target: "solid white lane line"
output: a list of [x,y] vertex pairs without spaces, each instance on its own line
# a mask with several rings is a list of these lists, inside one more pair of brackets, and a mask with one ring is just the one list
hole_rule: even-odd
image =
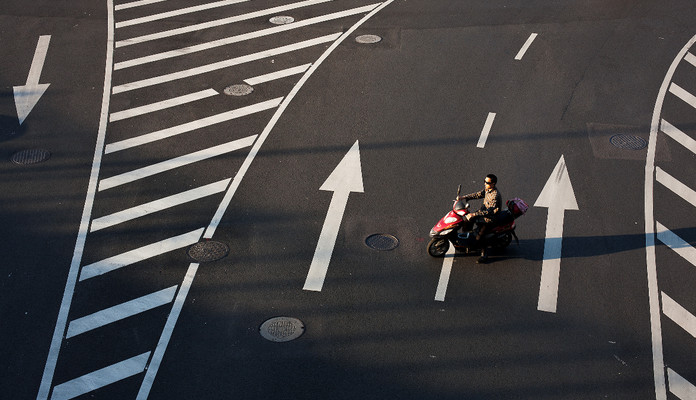
[[146,114],[154,112],[200,100],[217,95],[219,93],[213,89],[208,89],[197,92],[150,104],[121,111],[112,113],[110,117],[110,122],[113,122]]
[[209,117],[168,128],[146,134],[106,145],[105,154],[111,153],[160,140],[206,127],[267,110],[277,107],[282,102],[282,97],[244,107],[239,109],[228,111]]
[[666,134],[679,143],[694,153],[696,153],[696,141],[685,133],[670,123],[663,119],[662,118],[661,125],[661,131]]
[[169,303],[173,300],[176,292],[177,286],[173,286],[141,297],[91,314],[72,321],[69,325],[66,337],[67,339],[101,327],[153,309]]
[[186,55],[244,41],[271,35],[296,29],[303,27],[349,16],[361,13],[366,13],[373,9],[376,5],[373,4],[348,10],[311,18],[292,23],[263,29],[238,35],[217,40],[187,47],[141,57],[121,62],[115,64],[114,69],[118,70],[144,64],[163,60]]
[[656,167],[656,180],[667,188],[687,201],[696,207],[696,191],[695,191],[665,172],[660,167]]
[[163,83],[186,78],[254,61],[269,57],[302,49],[334,41],[341,36],[340,32],[300,42],[247,55],[181,71],[151,78],[141,80],[113,87],[113,93],[115,94],[151,86]]
[[73,298],[82,259],[98,182],[99,174],[104,148],[113,72],[113,55],[114,25],[113,0],[106,0],[107,20],[107,28],[104,81],[102,92],[102,100],[98,131],[95,147],[92,166],[79,228],[62,299],[42,378],[36,400],[46,400],[49,395],[68,319],[71,303]]
[[243,2],[250,1],[248,0],[224,0],[220,1],[194,6],[176,10],[160,13],[144,17],[119,22],[115,24],[115,28],[120,28],[133,25],[141,24],[154,21],[187,14],[210,9],[232,5]]
[[696,338],[696,317],[683,307],[671,298],[664,292],[662,292],[662,305],[663,313],[683,329],[695,338]]
[[307,71],[311,65],[311,63],[282,70],[271,73],[258,76],[244,80],[245,83],[252,86],[263,83],[303,73]]
[[177,320],[183,307],[184,303],[197,271],[199,264],[195,263],[191,263],[174,302],[172,309],[168,317],[154,353],[152,359],[149,364],[137,396],[135,400],[147,400],[151,388],[159,368],[161,362],[169,342]]
[[204,234],[204,238],[211,238],[219,224],[236,191],[257,154],[265,141],[290,102],[293,100],[297,93],[316,70],[331,53],[349,36],[359,27],[378,12],[393,2],[395,0],[386,0],[368,14],[362,18],[342,34],[338,34],[338,38],[326,49],[294,86],[290,92],[284,99],[260,135],[258,140],[254,144],[234,178],[216,212]]
[[202,228],[194,231],[167,239],[135,249],[103,260],[83,267],[80,276],[80,282],[132,264],[178,249],[192,245],[199,241],[204,230]]
[[132,2],[115,5],[115,10],[117,11],[125,9],[137,7],[156,3],[161,2],[167,0],[137,0],[139,1],[134,1]]
[[693,265],[696,266],[696,249],[683,239],[657,221],[656,220],[657,238]]
[[227,179],[196,188],[160,199],[121,211],[102,217],[93,220],[91,227],[91,232],[93,232],[135,219],[157,212],[219,193],[225,191],[231,179]]
[[660,125],[660,117],[669,86],[678,66],[691,46],[696,42],[696,34],[685,45],[679,52],[671,64],[660,87],[655,104],[651,121],[645,169],[644,198],[645,210],[645,236],[647,276],[652,347],[653,353],[653,371],[656,400],[666,400],[665,366],[661,326],[660,294],[657,279],[657,267],[655,246],[654,183],[656,147]]
[[237,140],[182,156],[115,176],[102,180],[99,185],[99,190],[101,191],[141,179],[164,172],[187,165],[204,160],[230,152],[251,146],[258,135],[253,135],[246,138]]
[[151,353],[150,351],[93,372],[56,386],[55,386],[50,400],[69,400],[140,373],[144,371]]
[[695,67],[696,67],[696,55],[695,57],[692,53],[688,52],[685,57],[684,59]]
[[298,8],[309,6],[334,0],[307,0],[253,12],[237,16],[192,25],[160,32],[118,41],[115,44],[116,48],[178,35],[193,32],[243,21],[264,16],[278,14]]
[[454,259],[455,251],[454,245],[450,242],[450,247],[447,252],[444,259],[435,297],[435,301],[444,301],[447,288],[450,277]]
[[488,115],[486,120],[478,142],[477,145],[478,148],[484,148],[492,126],[494,120],[497,113],[492,113],[491,111]]
[[532,33],[527,40],[523,46],[516,55],[515,60],[521,60],[528,49],[537,36],[539,34],[535,33]]
[[696,96],[690,93],[675,83],[672,83],[670,86],[669,91],[696,109]]
[[696,399],[696,387],[680,375],[675,372],[675,371],[668,367],[667,370],[669,389],[671,393],[681,400],[692,400]]

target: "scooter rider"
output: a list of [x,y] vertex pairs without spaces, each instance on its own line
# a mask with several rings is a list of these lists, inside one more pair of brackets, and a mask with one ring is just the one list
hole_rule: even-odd
[[[488,227],[494,224],[498,214],[501,210],[502,201],[502,197],[496,186],[497,182],[497,177],[493,174],[488,174],[484,180],[484,190],[459,197],[457,200],[464,199],[464,200],[477,199],[484,199],[483,203],[479,211],[465,215],[468,221],[472,220],[479,224],[480,228],[475,240],[480,241]],[[487,262],[487,247],[482,245],[481,255],[477,262],[482,263]]]

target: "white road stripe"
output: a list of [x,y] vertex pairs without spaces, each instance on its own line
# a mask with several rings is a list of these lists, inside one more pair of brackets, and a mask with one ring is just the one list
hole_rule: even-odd
[[676,179],[667,173],[659,167],[656,167],[656,180],[662,184],[668,189],[672,191],[690,203],[696,208],[696,192]]
[[671,368],[667,368],[667,372],[670,392],[681,400],[692,400],[696,399],[696,387],[673,370]]
[[656,221],[657,233],[657,238],[693,265],[696,266],[696,249],[687,242],[660,223]]
[[80,276],[80,282],[112,271],[156,256],[191,245],[199,241],[204,229],[202,228],[194,231],[167,239],[135,249],[103,260],[83,267]]
[[189,103],[217,95],[219,93],[213,89],[209,89],[197,92],[150,104],[121,111],[112,113],[110,117],[110,122],[113,122],[146,114]]
[[279,119],[284,112],[288,105],[310,77],[330,54],[348,37],[359,27],[378,12],[393,2],[395,0],[386,0],[368,14],[362,18],[342,34],[338,34],[338,38],[324,51],[295,85],[290,92],[284,99],[260,135],[258,140],[254,144],[234,178],[224,197],[204,234],[204,238],[212,238],[225,212],[245,175],[262,146]]
[[90,175],[78,232],[64,291],[59,310],[37,397],[37,400],[44,400],[48,399],[66,327],[80,267],[82,260],[87,234],[95,197],[104,148],[107,124],[113,73],[113,57],[114,23],[113,0],[106,0],[107,20],[107,36],[106,41],[104,83],[102,89],[102,99],[98,131]]
[[679,86],[675,82],[670,85],[669,91],[696,109],[696,96],[695,96]]
[[118,41],[114,44],[118,48],[140,43],[193,32],[243,21],[264,16],[278,14],[298,8],[309,6],[334,0],[307,0],[262,10],[231,17],[221,19],[192,25],[160,32]]
[[115,64],[114,69],[118,70],[144,64],[182,56],[223,46],[241,42],[292,30],[307,26],[362,13],[368,12],[376,7],[376,4],[360,7],[348,10],[310,18],[289,24],[281,25],[242,34],[213,41],[178,49],[150,55],[137,58]]
[[454,245],[450,242],[450,247],[447,252],[444,259],[438,285],[436,290],[435,301],[444,301],[447,288],[450,277],[454,259],[455,251],[456,251]]
[[186,78],[254,61],[269,57],[302,49],[333,41],[340,37],[341,33],[332,34],[300,42],[247,55],[181,71],[151,78],[141,80],[113,87],[113,93],[115,94],[151,86],[163,83]]
[[176,10],[160,13],[144,17],[124,21],[116,23],[115,25],[116,29],[128,26],[140,24],[187,14],[210,9],[232,5],[243,2],[250,1],[248,0],[223,0],[220,1],[194,6]]
[[154,353],[147,370],[137,396],[135,400],[147,400],[150,391],[173,331],[198,268],[199,264],[195,263],[191,263],[177,295],[171,311],[168,317]]
[[225,191],[232,178],[223,180],[173,195],[157,200],[121,211],[102,217],[93,220],[91,227],[91,232],[93,232],[148,215],[157,212],[219,193]]
[[66,400],[74,398],[143,372],[144,371],[151,353],[150,351],[93,372],[54,387],[51,400]]
[[477,145],[478,148],[484,148],[492,126],[494,120],[497,113],[492,113],[491,111],[488,115],[482,131],[478,142]]
[[535,33],[532,33],[527,40],[523,46],[516,55],[515,60],[521,60],[528,49],[537,36],[539,34]]
[[156,3],[161,2],[167,0],[141,0],[137,1],[132,2],[115,5],[114,9],[117,11],[121,10],[126,9],[142,6]]
[[696,317],[683,307],[671,298],[664,292],[662,292],[662,307],[663,313],[683,329],[695,338],[696,338]]
[[303,73],[307,71],[311,65],[310,63],[299,66],[290,68],[267,74],[262,75],[244,80],[245,83],[252,86],[263,83]]
[[695,57],[692,53],[688,52],[685,57],[684,59],[695,67],[696,67],[696,55]]
[[253,135],[246,138],[237,140],[192,153],[172,159],[155,164],[132,171],[118,175],[102,180],[99,185],[99,190],[101,191],[151,176],[220,155],[247,147],[251,146],[258,135]]
[[177,286],[173,286],[141,297],[91,314],[72,321],[69,325],[66,337],[67,339],[101,327],[153,309],[169,303],[173,301]]
[[694,153],[696,153],[696,141],[692,138],[679,129],[668,122],[662,118],[661,125],[661,131],[663,132],[682,145]]
[[267,110],[277,107],[282,102],[282,97],[274,99],[233,110],[180,125],[117,142],[106,145],[105,154],[111,153],[160,140],[206,127]]

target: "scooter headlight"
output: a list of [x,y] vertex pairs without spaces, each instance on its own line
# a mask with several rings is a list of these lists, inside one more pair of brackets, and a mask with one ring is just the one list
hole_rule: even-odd
[[449,228],[451,229],[447,229],[440,232],[440,235],[446,235],[450,233],[455,229],[453,228]]
[[444,222],[447,224],[449,224],[457,222],[459,219],[455,217],[449,217],[444,220]]

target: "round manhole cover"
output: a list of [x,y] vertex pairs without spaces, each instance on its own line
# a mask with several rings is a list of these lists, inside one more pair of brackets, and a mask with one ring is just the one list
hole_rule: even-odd
[[378,250],[383,251],[387,251],[392,250],[398,247],[399,241],[395,236],[387,234],[374,234],[366,238],[365,242],[368,247]]
[[199,242],[191,246],[188,250],[189,257],[199,262],[212,262],[223,258],[229,254],[229,247],[224,243],[208,240]]
[[277,342],[287,342],[298,338],[305,332],[305,325],[298,319],[290,317],[276,317],[268,320],[263,323],[260,328],[260,333],[262,337],[270,341]]
[[43,162],[49,159],[51,155],[49,151],[42,149],[31,149],[25,150],[12,154],[11,161],[17,164],[23,165],[27,165],[32,164]]
[[252,86],[245,84],[235,84],[227,87],[223,91],[225,95],[232,96],[245,96],[251,94],[254,90]]
[[293,17],[289,16],[275,16],[271,18],[270,18],[269,22],[276,25],[283,25],[292,23],[296,20]]
[[616,147],[624,149],[636,150],[640,150],[646,148],[648,144],[646,140],[639,136],[623,134],[618,134],[610,137],[610,143]]
[[363,35],[357,36],[355,40],[357,43],[366,44],[374,44],[379,42],[383,39],[381,37],[377,35],[367,34],[368,35]]

